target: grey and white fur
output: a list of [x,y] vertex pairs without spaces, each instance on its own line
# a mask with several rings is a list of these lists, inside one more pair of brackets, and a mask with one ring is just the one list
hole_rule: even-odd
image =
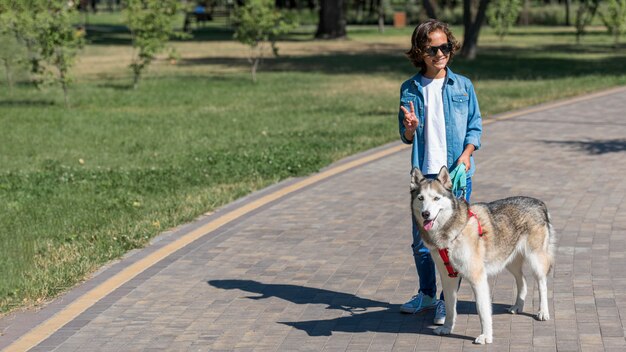
[[[457,315],[456,309],[458,278],[450,278],[438,250],[447,248],[450,261],[455,270],[470,284],[474,292],[481,325],[481,333],[474,341],[478,344],[491,343],[493,339],[492,326],[492,312],[488,276],[497,274],[505,268],[512,273],[515,278],[517,289],[516,302],[507,310],[513,314],[522,312],[527,292],[527,286],[522,270],[523,264],[527,262],[538,284],[540,305],[536,318],[541,321],[549,320],[547,292],[547,276],[554,263],[555,236],[546,205],[538,199],[527,197],[512,197],[488,203],[476,203],[471,205],[463,200],[454,197],[449,173],[445,165],[440,171],[436,179],[426,179],[418,168],[413,169],[411,175],[411,207],[418,224],[421,236],[425,244],[430,250],[441,277],[447,314],[443,325],[435,329],[435,334],[444,335],[452,333]],[[476,215],[484,232],[484,236],[479,236],[477,218],[468,216],[468,207]]]

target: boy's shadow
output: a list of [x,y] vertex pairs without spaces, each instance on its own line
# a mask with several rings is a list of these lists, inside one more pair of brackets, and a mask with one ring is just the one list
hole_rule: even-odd
[[[289,322],[279,321],[278,322],[306,332],[310,336],[331,336],[333,331],[354,333],[365,332],[414,333],[433,335],[432,311],[421,314],[400,314],[399,305],[359,297],[355,295],[310,287],[284,284],[265,284],[252,280],[212,280],[208,282],[211,286],[222,289],[237,289],[257,294],[261,296],[248,296],[249,299],[258,300],[275,297],[298,304],[325,304],[327,309],[342,310],[341,316],[336,318]],[[476,314],[475,302],[459,301],[457,305],[458,314]],[[501,304],[493,304],[494,314],[503,314],[508,306]],[[452,334],[451,336],[474,341],[472,337]]]

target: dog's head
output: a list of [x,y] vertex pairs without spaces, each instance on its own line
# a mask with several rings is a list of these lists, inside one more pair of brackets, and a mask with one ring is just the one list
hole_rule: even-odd
[[416,220],[420,227],[427,232],[432,233],[439,231],[452,215],[456,199],[452,192],[452,184],[447,167],[443,166],[435,179],[429,179],[425,178],[418,168],[414,168],[411,173],[411,181],[410,185],[411,195],[411,207]]

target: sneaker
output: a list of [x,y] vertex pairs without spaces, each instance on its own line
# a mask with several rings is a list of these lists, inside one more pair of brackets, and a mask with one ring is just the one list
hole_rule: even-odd
[[435,314],[433,323],[436,325],[443,325],[445,321],[446,315],[446,313],[445,302],[441,300],[438,300],[436,304]]
[[400,311],[404,313],[409,313],[413,314],[429,309],[435,308],[437,300],[434,298],[424,294],[421,292],[416,295],[412,297],[409,301],[405,303],[400,307]]

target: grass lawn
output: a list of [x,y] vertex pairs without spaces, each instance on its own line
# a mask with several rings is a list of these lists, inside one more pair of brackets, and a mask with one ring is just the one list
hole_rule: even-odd
[[[74,71],[76,80],[70,91],[71,109],[65,109],[59,88],[39,91],[22,82],[12,91],[0,89],[0,287],[0,313],[42,302],[75,285],[103,264],[141,246],[162,231],[188,221],[244,195],[285,178],[309,174],[338,159],[397,139],[397,113],[399,85],[416,72],[402,54],[408,47],[411,29],[389,29],[381,35],[372,27],[350,27],[350,39],[333,42],[312,41],[309,27],[279,43],[281,57],[266,57],[260,68],[257,85],[251,83],[246,47],[230,40],[232,31],[216,25],[197,30],[195,38],[173,43],[182,57],[174,66],[163,59],[153,65],[137,90],[128,89],[132,79],[128,67],[132,52],[128,35],[120,25],[106,17],[91,16],[90,44],[85,48]],[[487,30],[483,32],[478,60],[469,62],[456,57],[450,67],[474,80],[484,119],[492,114],[626,83],[626,48],[613,49],[609,35],[594,30],[577,46],[572,28],[518,28],[502,42]],[[462,38],[460,27],[454,30]]]

